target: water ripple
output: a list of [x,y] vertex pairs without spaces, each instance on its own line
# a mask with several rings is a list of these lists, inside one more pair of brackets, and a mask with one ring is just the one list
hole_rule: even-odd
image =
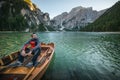
[[55,51],[55,55],[54,59],[49,68],[44,76],[42,80],[119,80],[120,78],[120,34],[110,33],[98,33],[72,32],[61,32],[59,33],[53,32],[51,33],[38,33],[39,36],[42,41],[47,42],[54,42],[56,46]]

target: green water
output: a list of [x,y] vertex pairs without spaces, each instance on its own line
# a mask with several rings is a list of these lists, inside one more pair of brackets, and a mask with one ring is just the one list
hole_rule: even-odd
[[6,56],[7,55],[11,53],[12,52],[14,52],[20,50],[20,49],[25,42],[30,38],[30,34],[28,33],[12,32],[0,32],[0,57]]
[[48,32],[44,33],[38,33],[38,35],[41,41],[48,42],[54,42],[55,44],[55,54],[51,63],[45,74],[42,79],[43,80],[120,80],[120,33],[113,33],[105,32],[107,33],[102,32],[96,33],[98,32]]
[[[51,63],[49,67],[43,77],[42,80],[120,80],[120,33],[113,33],[105,32],[107,33],[102,32],[96,33],[98,32],[41,32],[36,34],[38,35],[38,36],[41,41],[46,43],[53,42],[55,43],[55,53]],[[30,38],[30,34],[28,33],[0,33],[0,57],[1,57],[15,51],[20,49],[23,44]]]

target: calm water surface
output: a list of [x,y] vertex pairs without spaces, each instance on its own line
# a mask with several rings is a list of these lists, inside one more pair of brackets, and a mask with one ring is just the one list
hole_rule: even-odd
[[55,44],[55,54],[50,65],[42,79],[43,80],[120,80],[120,33],[108,33],[110,32],[105,33],[99,32],[100,33],[90,32],[48,32],[44,33],[38,33],[40,40],[46,42],[54,42]]

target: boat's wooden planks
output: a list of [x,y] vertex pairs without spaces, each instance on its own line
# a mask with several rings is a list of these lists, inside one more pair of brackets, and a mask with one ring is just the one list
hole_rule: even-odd
[[31,74],[31,76],[27,79],[30,80],[39,80],[42,76],[46,70],[49,65],[50,62],[52,58],[54,51],[53,47],[50,48],[50,45],[49,48],[49,49],[47,53],[46,54],[45,58],[46,58],[44,62],[44,64],[40,65],[38,65],[35,69]]
[[22,80],[25,76],[27,74],[0,74],[0,80]]
[[[37,60],[39,63],[43,58],[45,55],[46,57],[46,53],[47,53],[49,49],[47,48],[43,49],[42,48],[42,53],[40,55]],[[28,73],[23,80],[27,80],[26,79],[30,80],[34,78],[30,78],[28,79],[28,78],[30,75],[33,76],[32,74],[34,70],[37,70],[35,69],[39,66],[35,67],[33,67]],[[36,75],[38,74],[33,74]],[[39,73],[39,70],[38,71]]]
[[0,59],[0,65],[3,66],[7,65],[13,61],[17,59],[19,51],[14,53],[13,53],[4,57]]
[[[41,47],[41,53],[38,58],[38,61],[42,61],[42,63],[41,63],[36,67],[29,68],[24,66],[24,65],[20,67],[11,67],[7,68],[3,71],[0,72],[0,75],[4,76],[2,77],[0,77],[0,80],[14,80],[15,78],[19,78],[15,80],[24,80],[22,79],[27,80],[37,80],[42,77],[42,76],[46,70],[50,62],[54,52],[54,45],[53,43],[51,44],[42,44]],[[17,60],[18,54],[20,52],[15,52],[17,53],[13,53],[9,55],[8,56],[1,59],[0,60],[0,69],[4,68],[5,66],[6,68],[6,65],[13,62]],[[9,63],[9,61],[5,62],[5,60],[3,60],[8,58],[10,61]],[[14,79],[7,79],[7,78],[9,76],[12,78]],[[6,76],[7,76],[6,79],[5,76]]]
[[3,70],[5,71],[1,73],[4,74],[27,74],[29,72],[30,68],[22,66],[20,67],[12,67],[8,68],[5,70]]

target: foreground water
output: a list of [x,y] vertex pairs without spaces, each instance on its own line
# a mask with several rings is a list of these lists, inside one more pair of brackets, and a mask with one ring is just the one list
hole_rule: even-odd
[[[55,53],[51,63],[49,67],[43,77],[42,80],[120,80],[120,33],[104,33],[98,32],[100,33],[90,32],[40,32],[42,33],[37,33],[39,37],[40,40],[44,42],[54,42],[55,44]],[[20,49],[24,42],[30,38],[29,33],[6,33],[2,32],[4,33],[0,33],[0,57],[1,57],[17,50]]]
[[54,42],[55,44],[55,54],[49,67],[43,77],[42,80],[120,80],[120,33],[106,33],[84,32],[47,32],[45,33],[38,33],[38,35],[41,41],[46,42]]

